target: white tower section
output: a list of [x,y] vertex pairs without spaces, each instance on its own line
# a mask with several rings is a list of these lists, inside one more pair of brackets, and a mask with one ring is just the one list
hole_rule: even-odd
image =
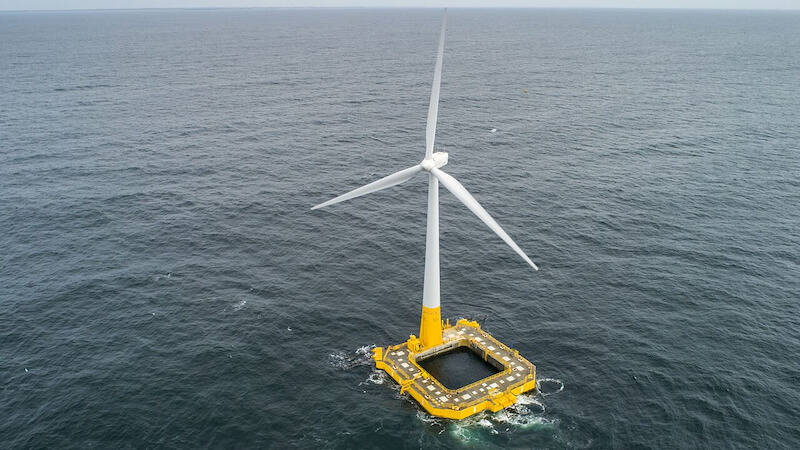
[[429,175],[428,209],[427,216],[426,248],[424,282],[423,295],[423,306],[426,308],[440,308],[440,274],[439,251],[439,185],[438,180],[433,175]]

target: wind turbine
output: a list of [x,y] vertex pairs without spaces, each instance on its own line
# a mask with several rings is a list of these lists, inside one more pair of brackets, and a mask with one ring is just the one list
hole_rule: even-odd
[[458,180],[440,169],[448,163],[448,152],[434,152],[434,143],[437,119],[446,24],[446,9],[443,18],[426,126],[426,145],[424,159],[418,164],[402,170],[315,206],[311,210],[325,207],[400,184],[420,173],[426,172],[429,184],[427,214],[426,248],[422,314],[419,338],[424,349],[442,344],[442,325],[440,307],[439,223],[439,182],[466,206],[534,269],[539,270],[534,263],[478,202],[463,186]]

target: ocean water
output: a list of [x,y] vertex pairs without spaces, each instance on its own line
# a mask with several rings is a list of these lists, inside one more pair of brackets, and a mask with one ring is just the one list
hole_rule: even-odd
[[369,364],[369,348],[401,342],[419,326],[424,256],[426,184],[422,176],[399,187],[314,212],[311,206],[419,161],[424,153],[424,130],[440,23],[441,10],[258,9],[0,13],[0,448],[800,448],[800,125],[800,14],[793,12],[582,10],[449,10],[436,146],[451,154],[447,171],[463,183],[542,269],[535,273],[450,194],[441,190],[442,315],[479,318],[486,329],[536,363],[541,386],[509,410],[456,423],[430,417]]

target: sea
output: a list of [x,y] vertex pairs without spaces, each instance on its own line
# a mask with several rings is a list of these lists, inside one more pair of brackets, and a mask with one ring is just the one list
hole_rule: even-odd
[[442,14],[440,9],[286,9],[0,12],[0,448],[195,449],[273,448],[278,449],[798,449],[800,440],[800,11],[521,9],[449,9],[436,148],[451,155],[445,171],[459,179],[542,270],[534,271],[449,192],[441,190],[441,304],[446,319],[470,318],[537,365],[538,388],[509,409],[456,422],[431,417],[370,363],[370,349],[402,342],[418,332],[423,281],[427,183],[423,175],[394,188],[319,210],[311,206],[419,162],[425,153],[425,126]]

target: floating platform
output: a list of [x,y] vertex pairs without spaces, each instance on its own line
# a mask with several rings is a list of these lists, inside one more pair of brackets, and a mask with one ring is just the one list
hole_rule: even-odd
[[[407,392],[429,413],[435,416],[452,419],[462,419],[486,410],[495,412],[514,404],[517,396],[536,387],[536,373],[534,365],[514,350],[501,343],[481,328],[477,322],[461,319],[453,326],[445,324],[442,333],[443,344],[423,350],[419,341],[413,334],[408,341],[394,346],[374,348],[372,356],[378,369],[385,370],[401,387],[401,392]],[[458,377],[452,377],[440,370],[433,370],[432,365],[437,358],[444,362],[449,356],[451,360],[464,359],[455,353],[469,352],[490,367],[473,369],[473,374],[465,373]],[[478,380],[462,386],[457,386],[470,378]],[[447,370],[446,363],[437,368]],[[430,372],[438,372],[438,379]],[[425,370],[426,365],[431,371]]]

